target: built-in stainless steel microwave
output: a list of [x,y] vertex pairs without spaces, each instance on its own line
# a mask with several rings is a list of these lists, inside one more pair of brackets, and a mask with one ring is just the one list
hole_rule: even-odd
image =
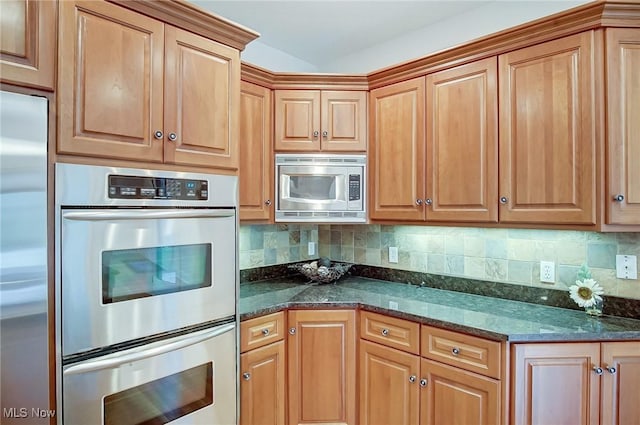
[[366,155],[325,154],[277,154],[275,163],[276,193],[276,207],[275,220],[282,222],[366,222]]

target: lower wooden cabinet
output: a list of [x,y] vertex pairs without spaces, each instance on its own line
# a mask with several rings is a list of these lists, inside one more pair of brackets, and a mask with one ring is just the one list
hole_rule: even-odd
[[638,397],[640,390],[640,342],[616,342],[614,343],[571,343],[519,344],[514,346],[512,356],[513,361],[512,380],[512,421],[513,425],[524,424],[547,424],[552,423],[625,425],[637,424],[640,417],[640,405]]
[[356,425],[356,333],[355,310],[293,310],[288,313],[289,334],[288,339],[288,402],[289,424],[349,424]]

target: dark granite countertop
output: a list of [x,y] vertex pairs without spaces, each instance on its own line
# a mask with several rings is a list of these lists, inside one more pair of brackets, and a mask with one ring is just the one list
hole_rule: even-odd
[[[287,308],[360,308],[451,330],[463,332],[499,341],[522,342],[545,341],[577,341],[640,340],[640,320],[612,316],[592,317],[581,311],[540,305],[399,283],[352,276],[341,279],[336,284],[322,285],[307,285],[301,282],[300,277],[288,277],[241,284],[239,309],[241,321],[247,319],[275,312]],[[392,303],[397,303],[397,309],[389,308]]]

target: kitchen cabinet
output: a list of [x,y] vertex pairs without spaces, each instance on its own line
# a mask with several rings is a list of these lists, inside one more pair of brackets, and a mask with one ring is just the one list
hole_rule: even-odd
[[596,65],[594,53],[594,31],[581,33],[523,48],[499,55],[499,111],[500,205],[499,220],[504,223],[595,224],[596,173],[596,135],[594,127],[594,69]]
[[187,165],[234,170],[238,167],[237,137],[240,84],[239,52],[235,49],[118,6],[105,2],[64,1],[60,6],[58,106],[59,110],[58,133],[58,153],[148,162]]
[[56,32],[57,24],[57,1],[17,0],[0,2],[0,79],[3,83],[7,83],[49,90],[53,90],[55,85]]
[[356,419],[356,335],[355,310],[293,310],[288,312],[289,335],[287,340],[288,360],[288,419],[290,425],[307,424],[355,424]]
[[308,152],[321,151],[325,152],[366,151],[367,147],[366,102],[366,91],[298,90],[275,90],[275,151],[299,151]]
[[273,221],[274,211],[274,167],[272,139],[272,94],[271,90],[257,85],[242,81],[240,99],[240,126],[239,141],[240,149],[239,172],[239,188],[240,220],[252,220]]
[[519,424],[572,423],[577,424],[632,424],[640,415],[640,407],[637,401],[640,375],[640,342],[619,342],[591,343],[576,343],[515,344],[513,348],[512,405],[512,423]]
[[640,29],[606,28],[606,52],[607,122],[608,170],[607,177],[608,185],[605,197],[607,224],[640,224],[640,169],[637,165],[640,160],[640,122],[637,118],[640,107],[640,82],[638,78],[640,71]]
[[280,425],[285,423],[285,403],[286,397],[285,364],[285,344],[284,337],[286,332],[284,311],[241,322],[241,328],[240,385],[240,425]]

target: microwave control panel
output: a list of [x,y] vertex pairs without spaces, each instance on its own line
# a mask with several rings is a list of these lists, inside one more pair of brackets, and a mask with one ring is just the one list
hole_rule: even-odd
[[361,176],[357,174],[349,174],[349,201],[356,201],[361,199]]
[[108,180],[108,197],[112,199],[144,199],[201,200],[206,201],[208,198],[208,180],[194,180],[173,178],[138,176],[109,175]]

